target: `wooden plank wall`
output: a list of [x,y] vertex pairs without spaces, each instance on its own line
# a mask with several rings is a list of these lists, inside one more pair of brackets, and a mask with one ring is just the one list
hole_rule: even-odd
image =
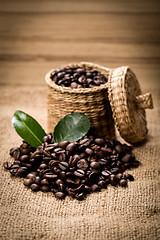
[[10,0],[0,1],[0,66],[1,86],[4,85],[44,85],[44,76],[47,71],[62,64],[73,62],[85,61],[89,61],[101,64],[108,67],[115,67],[123,65],[129,65],[135,71],[140,82],[146,89],[155,86],[159,86],[160,64],[160,4],[159,0],[154,0],[150,1],[146,0],[83,0],[79,1],[75,0]]

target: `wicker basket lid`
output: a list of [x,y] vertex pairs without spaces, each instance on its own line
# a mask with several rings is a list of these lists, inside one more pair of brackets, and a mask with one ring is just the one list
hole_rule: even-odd
[[153,108],[152,97],[150,93],[142,94],[137,78],[133,72],[128,66],[125,66],[110,70],[109,85],[108,91],[109,93],[109,98],[113,114],[113,118],[122,138],[130,143],[136,143],[141,141],[145,139],[148,131],[147,126],[145,110],[147,108]]

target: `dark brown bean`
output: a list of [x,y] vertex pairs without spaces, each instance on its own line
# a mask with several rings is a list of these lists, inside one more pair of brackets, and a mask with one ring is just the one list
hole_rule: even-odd
[[66,171],[68,169],[69,165],[67,162],[61,162],[60,161],[59,166],[62,171]]
[[85,171],[86,169],[87,171],[88,166],[88,162],[84,159],[80,159],[77,163],[77,167]]
[[9,170],[12,165],[10,162],[5,162],[3,165],[4,168],[8,170]]
[[29,186],[33,183],[33,179],[26,179],[25,178],[24,183],[25,186]]
[[32,183],[30,187],[32,191],[38,191],[39,190],[39,186],[37,184],[33,183],[33,185]]
[[121,161],[124,163],[128,163],[132,161],[132,155],[131,154],[127,154],[123,157],[122,157]]
[[56,192],[55,195],[55,197],[62,200],[63,199],[65,199],[65,194],[62,192]]
[[119,181],[119,185],[123,187],[126,187],[127,185],[127,180],[126,179],[122,179]]
[[110,181],[111,185],[116,186],[117,184],[117,180],[115,175],[113,174],[112,173],[109,177],[109,183]]
[[77,147],[77,145],[75,143],[71,143],[67,145],[66,150],[67,151],[69,151],[71,153],[75,151]]
[[95,169],[99,169],[100,168],[100,164],[97,162],[94,161],[90,163],[90,166]]
[[95,143],[101,146],[104,146],[105,144],[105,142],[103,138],[96,138],[94,141]]
[[95,192],[100,190],[99,186],[97,184],[93,184],[91,187],[92,191]]
[[91,156],[92,154],[93,156],[93,152],[94,153],[92,149],[88,148],[85,149],[85,153],[86,153]]
[[134,178],[131,174],[127,173],[123,175],[125,176],[124,177],[130,180],[130,181],[134,181]]
[[106,181],[102,180],[101,179],[98,183],[98,186],[101,188],[105,188],[106,189],[107,188],[107,184]]
[[79,169],[75,171],[74,174],[76,176],[80,178],[83,178],[85,176],[85,172],[83,170]]
[[48,185],[42,185],[41,187],[40,185],[40,190],[43,192],[49,192],[50,190],[50,186]]
[[59,147],[63,148],[64,150],[70,142],[66,140],[67,141],[65,141],[58,143]]

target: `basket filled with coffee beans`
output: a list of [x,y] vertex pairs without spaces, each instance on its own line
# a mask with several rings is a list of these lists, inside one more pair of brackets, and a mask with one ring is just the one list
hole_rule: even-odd
[[58,121],[66,115],[72,112],[80,112],[85,114],[91,122],[91,130],[94,135],[98,137],[113,139],[115,138],[115,126],[117,127],[120,133],[121,137],[130,143],[135,143],[140,142],[146,138],[147,134],[147,127],[145,109],[153,107],[151,93],[142,94],[137,78],[131,69],[127,66],[112,69],[91,63],[82,62],[77,64],[69,64],[56,69],[54,69],[48,72],[45,78],[48,86],[48,132],[52,132]]

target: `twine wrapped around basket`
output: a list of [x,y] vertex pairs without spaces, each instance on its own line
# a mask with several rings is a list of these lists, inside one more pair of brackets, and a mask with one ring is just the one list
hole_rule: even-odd
[[[89,119],[91,123],[91,130],[93,134],[100,137],[111,138],[111,139],[115,138],[115,134],[114,121],[112,117],[112,113],[110,105],[108,98],[108,83],[102,85],[97,87],[91,88],[86,88],[72,89],[68,87],[63,87],[56,85],[50,78],[50,74],[54,69],[47,74],[45,79],[48,85],[48,131],[53,133],[54,128],[58,121],[66,115],[72,112],[80,112],[85,114]],[[62,67],[85,67],[88,71],[93,69],[105,74],[109,77],[109,73],[110,69],[101,66],[96,64],[88,63],[81,63],[77,64],[69,64]]]
[[50,75],[56,69],[53,69],[47,73],[45,79],[48,85],[48,131],[53,132],[55,126],[61,118],[72,112],[80,112],[86,114],[91,123],[91,131],[95,136],[113,139],[115,138],[115,124],[120,132],[121,137],[130,143],[136,143],[141,141],[146,138],[148,132],[145,111],[146,108],[153,108],[152,97],[150,93],[142,94],[137,78],[131,69],[127,66],[111,69],[92,63],[83,62],[76,64],[69,64],[62,67],[83,67],[89,70],[96,70],[108,76],[108,83],[92,88],[83,88],[73,89],[69,87],[62,87],[57,85],[51,80]]

